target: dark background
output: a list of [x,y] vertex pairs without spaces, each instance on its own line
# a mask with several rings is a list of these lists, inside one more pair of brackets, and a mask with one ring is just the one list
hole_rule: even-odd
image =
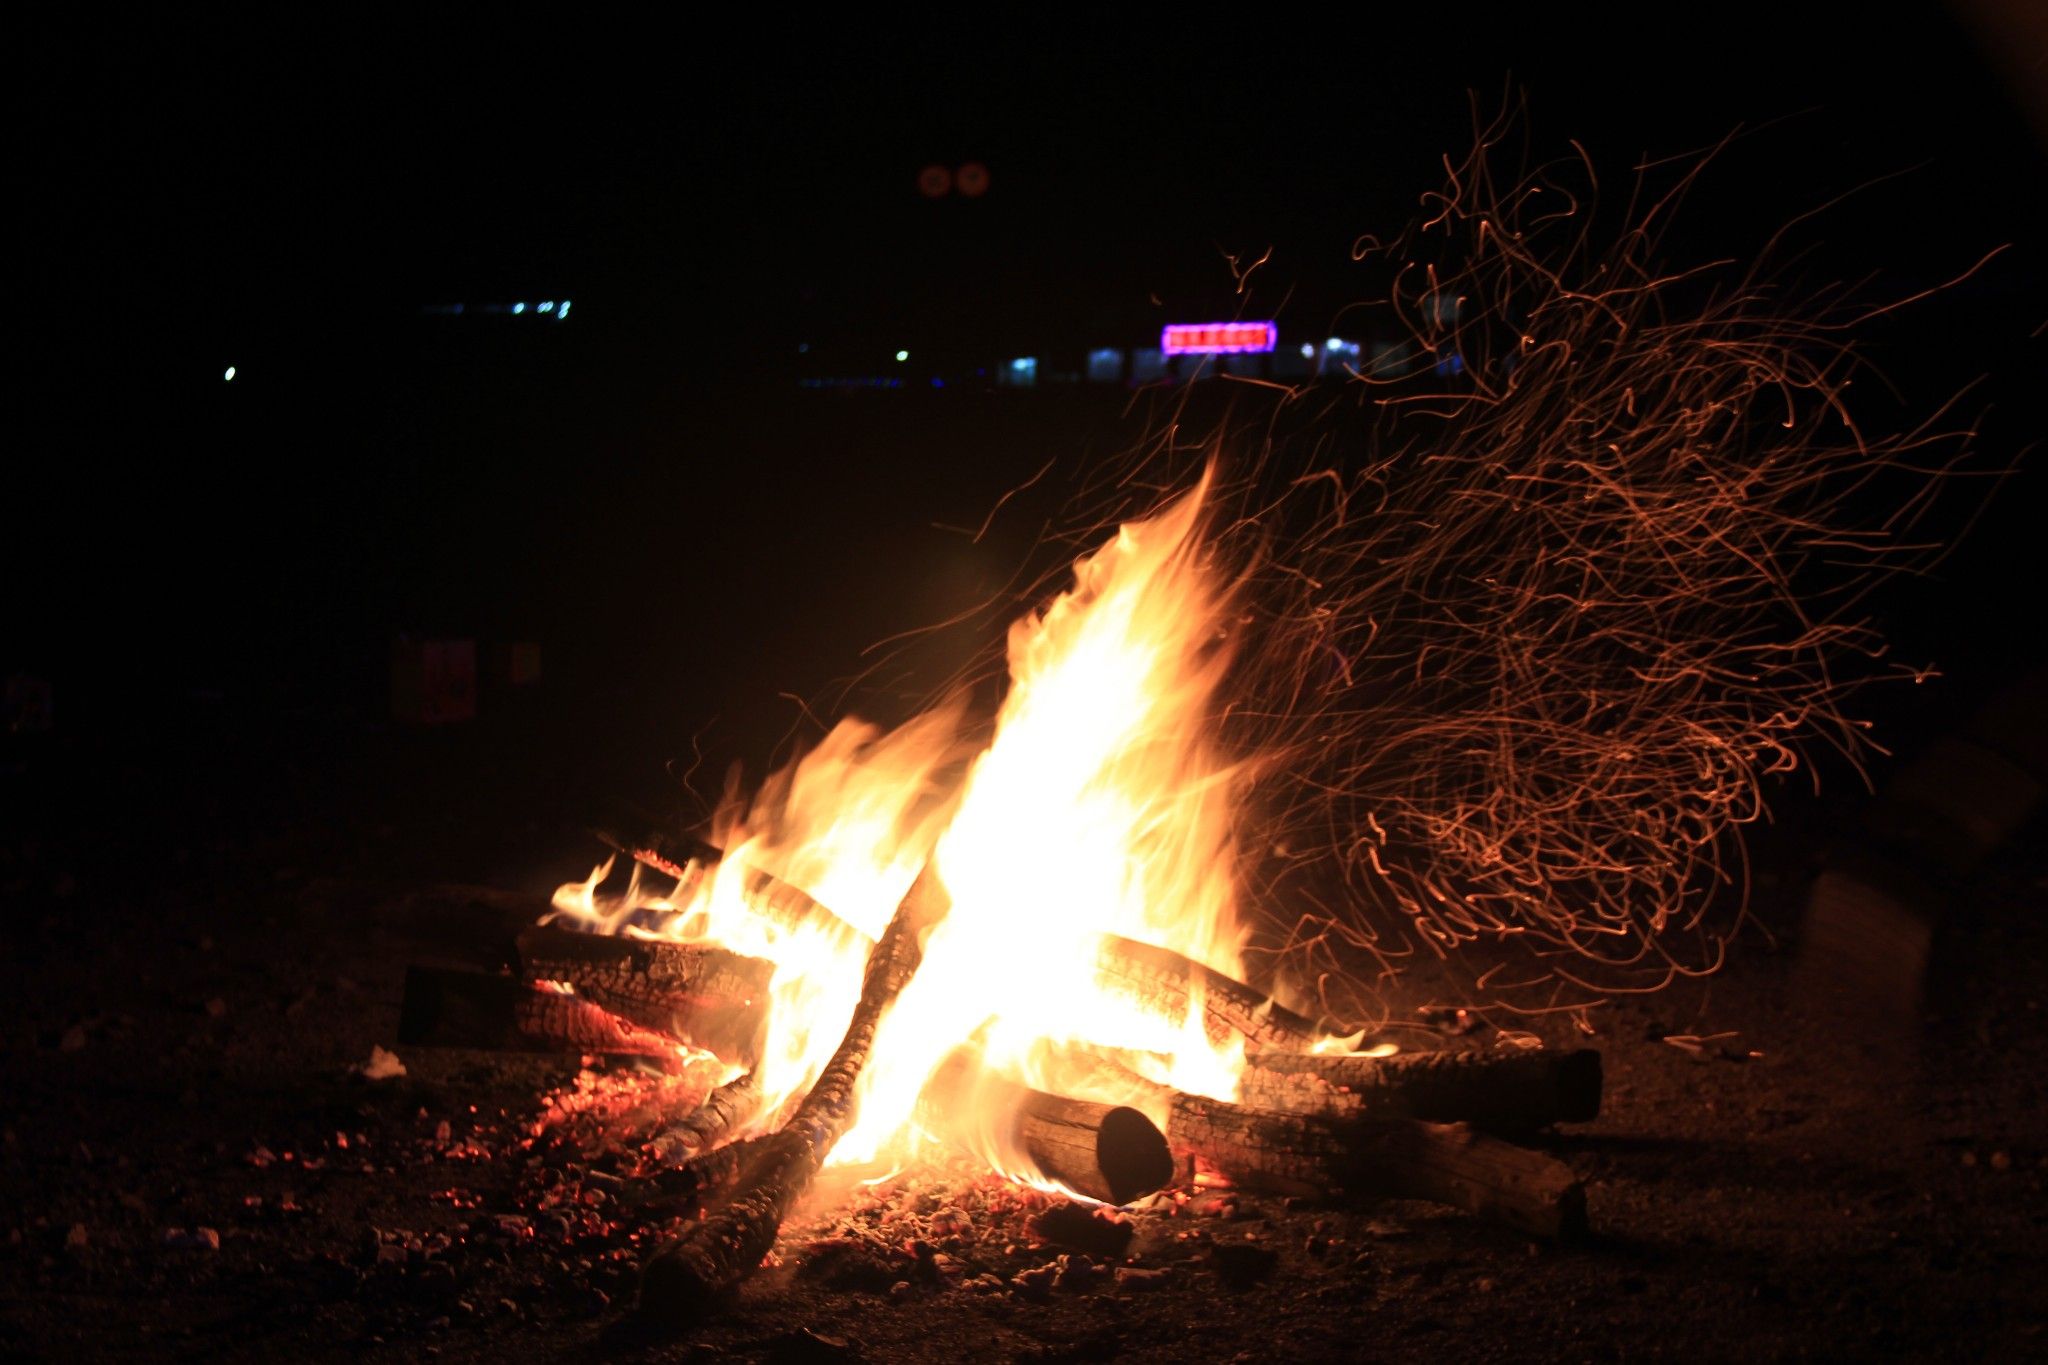
[[[1987,469],[2016,464],[2038,428],[2044,297],[2039,45],[2015,6],[1923,4],[1885,11],[1501,6],[1160,20],[1140,28],[1016,10],[956,24],[826,24],[789,11],[766,23],[572,39],[558,32],[147,21],[98,32],[32,32],[19,51],[17,393],[29,419],[8,463],[4,666],[54,680],[59,729],[74,737],[236,726],[286,714],[374,724],[386,715],[387,648],[399,632],[543,643],[547,704],[602,769],[654,763],[700,742],[756,761],[827,682],[858,669],[861,645],[980,601],[1016,570],[1018,541],[959,532],[1049,458],[1124,448],[1142,432],[1121,391],[993,393],[974,371],[1023,353],[1074,366],[1090,345],[1150,345],[1160,323],[1238,313],[1225,255],[1271,251],[1243,311],[1280,319],[1283,343],[1321,336],[1370,285],[1347,255],[1357,235],[1395,233],[1470,141],[1473,99],[1488,111],[1526,91],[1532,150],[1546,158],[1583,143],[1618,203],[1633,165],[1744,132],[1706,175],[1668,247],[1673,260],[1749,255],[1781,223],[1849,194],[1792,233],[1786,276],[1802,287],[1863,280],[1872,299],[1914,293],[2009,248],[1965,283],[1871,327],[1865,345],[1897,394],[1869,385],[1870,421],[1903,425],[1967,385]],[[2011,479],[1937,580],[1884,600],[1903,657],[1985,672],[2039,656],[2013,588],[2034,581],[2038,470]],[[568,322],[423,316],[425,304],[573,298]],[[986,162],[990,193],[928,202],[914,188],[920,166]],[[905,390],[851,396],[798,389],[805,374],[906,376]],[[1944,511],[1951,532],[1979,505],[1975,489]]]

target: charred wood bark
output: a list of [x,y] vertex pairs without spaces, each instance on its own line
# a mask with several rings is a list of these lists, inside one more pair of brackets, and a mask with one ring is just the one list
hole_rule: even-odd
[[408,967],[398,1033],[400,1044],[537,1052],[576,1052],[649,1057],[679,1063],[686,1050],[678,1038],[639,1026],[576,996],[536,989],[516,979],[479,973]]
[[1446,1052],[1407,1054],[1378,1058],[1350,1056],[1261,1054],[1242,1077],[1240,1094],[1247,1104],[1267,1110],[1333,1117],[1402,1117],[1442,1123],[1465,1122],[1494,1133],[1524,1133],[1562,1122],[1586,1122],[1598,1117],[1602,1091],[1601,1056],[1593,1049],[1566,1052]]
[[927,1084],[918,1112],[923,1126],[970,1151],[986,1151],[989,1144],[1006,1157],[1022,1156],[1045,1176],[1084,1196],[1112,1205],[1124,1205],[1167,1186],[1174,1176],[1174,1163],[1165,1137],[1151,1120],[1136,1108],[1073,1099],[1040,1091],[984,1071],[977,1053],[964,1049],[950,1057]]
[[776,966],[765,959],[744,956],[713,946],[586,933],[554,925],[534,925],[520,934],[516,943],[523,973],[531,981],[561,981],[574,987],[577,995],[642,1026],[676,1034],[721,1056],[751,1065],[757,1058],[767,1019],[768,991]]
[[935,883],[925,874],[915,883],[868,957],[860,998],[841,1043],[788,1123],[753,1157],[727,1205],[654,1254],[643,1274],[639,1311],[650,1321],[669,1328],[688,1326],[714,1311],[730,1290],[753,1272],[770,1249],[791,1206],[811,1182],[832,1147],[854,1121],[854,1090],[879,1024],[921,961],[924,936],[945,910]]

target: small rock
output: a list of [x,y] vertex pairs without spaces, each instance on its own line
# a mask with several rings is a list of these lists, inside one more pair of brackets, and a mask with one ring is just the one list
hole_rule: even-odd
[[1108,1259],[1121,1258],[1135,1235],[1135,1226],[1104,1209],[1093,1209],[1069,1202],[1047,1208],[1027,1219],[1025,1232],[1036,1241],[1064,1246]]
[[2002,1150],[1992,1152],[1988,1163],[1994,1171],[2005,1171],[2010,1169],[2012,1162],[2009,1152]]
[[1021,1272],[1012,1279],[1011,1284],[1019,1296],[1034,1302],[1044,1302],[1050,1299],[1052,1289],[1058,1277],[1059,1269],[1057,1263],[1049,1263],[1042,1266]]
[[89,1246],[89,1236],[84,1223],[75,1223],[69,1228],[64,1245],[68,1252],[76,1253],[84,1251]]
[[81,1050],[87,1046],[88,1039],[85,1027],[81,1024],[73,1024],[64,1031],[59,1042],[59,1050],[68,1052]]
[[219,1251],[220,1237],[215,1229],[201,1226],[192,1229],[174,1228],[166,1229],[163,1240],[165,1246],[173,1249]]
[[1056,1260],[1057,1272],[1054,1283],[1058,1289],[1070,1291],[1084,1291],[1102,1277],[1103,1271],[1083,1255],[1062,1255]]
[[1167,1268],[1118,1267],[1113,1276],[1118,1287],[1136,1290],[1147,1290],[1163,1287],[1171,1274]]
[[393,1053],[380,1046],[374,1046],[369,1060],[357,1068],[358,1073],[372,1081],[403,1077],[407,1072],[402,1061]]
[[204,1008],[207,1015],[215,1019],[223,1018],[228,1010],[227,1004],[222,997],[213,997],[206,1001]]

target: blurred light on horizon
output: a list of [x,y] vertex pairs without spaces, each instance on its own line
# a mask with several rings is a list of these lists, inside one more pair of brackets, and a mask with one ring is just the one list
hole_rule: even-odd
[[233,365],[229,365],[225,370],[223,377],[224,381],[230,382],[235,379],[237,372],[237,367]]
[[527,305],[523,302],[517,302],[512,305],[511,311],[515,315],[523,314]]
[[900,363],[908,361],[909,353],[907,350],[900,349],[895,352],[895,360]]
[[1197,324],[1167,324],[1162,331],[1161,350],[1168,355],[1197,354],[1225,354],[1273,351],[1277,343],[1277,325],[1271,321]]

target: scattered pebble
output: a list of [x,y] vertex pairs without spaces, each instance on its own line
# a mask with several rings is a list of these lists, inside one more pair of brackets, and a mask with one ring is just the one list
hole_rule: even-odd
[[373,1046],[369,1060],[357,1068],[360,1074],[373,1081],[401,1077],[407,1074],[405,1065],[395,1054],[380,1046]]

